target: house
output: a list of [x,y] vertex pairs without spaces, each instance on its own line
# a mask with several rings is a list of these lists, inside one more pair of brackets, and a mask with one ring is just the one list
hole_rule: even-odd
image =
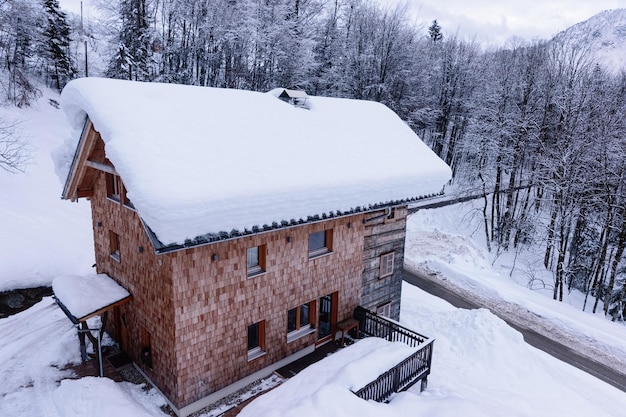
[[106,274],[131,294],[115,307],[106,328],[147,377],[159,388],[179,415],[187,415],[244,383],[260,377],[336,338],[337,323],[351,317],[357,305],[397,320],[399,314],[407,202],[440,193],[451,175],[450,170],[388,107],[374,102],[306,96],[306,108],[278,98],[286,92],[280,88],[269,93],[92,78],[71,81],[62,92],[62,108],[78,131],[67,160],[67,175],[62,197],[73,201],[84,197],[91,201],[97,274]]

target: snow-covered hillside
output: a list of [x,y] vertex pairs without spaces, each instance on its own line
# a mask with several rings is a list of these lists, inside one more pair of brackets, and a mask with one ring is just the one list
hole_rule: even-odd
[[589,53],[592,58],[606,69],[612,72],[617,73],[622,70],[626,70],[626,8],[604,11],[557,34],[553,39],[554,42],[563,43],[570,45],[577,45],[583,48],[589,48]]
[[41,285],[50,286],[53,278],[57,275],[66,273],[83,274],[91,272],[94,261],[90,206],[88,201],[71,204],[61,200],[62,185],[55,171],[51,152],[58,147],[73,133],[62,112],[58,107],[59,94],[46,89],[40,99],[31,108],[0,107],[3,120],[16,122],[18,136],[28,144],[27,153],[31,162],[24,167],[25,173],[10,174],[0,169],[0,291],[19,288],[35,287]]

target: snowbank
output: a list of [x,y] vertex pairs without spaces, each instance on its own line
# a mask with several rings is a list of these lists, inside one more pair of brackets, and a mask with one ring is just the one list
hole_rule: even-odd
[[379,353],[370,349],[370,343],[380,343],[373,339],[365,339],[313,365],[293,378],[249,404],[241,413],[241,417],[339,416],[379,417],[383,416],[452,417],[461,413],[466,417],[518,416],[549,417],[564,415],[572,417],[600,416],[613,417],[622,413],[626,403],[624,393],[571,366],[567,365],[524,343],[522,335],[487,310],[460,310],[408,284],[403,284],[401,323],[435,338],[432,370],[427,390],[420,394],[418,386],[397,395],[387,404],[361,401],[348,388],[357,376],[383,359]]

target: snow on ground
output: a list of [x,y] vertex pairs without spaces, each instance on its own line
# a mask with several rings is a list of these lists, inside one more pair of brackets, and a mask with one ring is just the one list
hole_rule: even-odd
[[[614,417],[621,414],[626,406],[626,395],[613,387],[524,343],[521,335],[487,310],[460,310],[408,284],[403,285],[402,323],[435,338],[433,365],[427,390],[419,394],[419,383],[407,392],[396,395],[388,405],[360,400],[350,392],[414,349],[373,338],[362,340],[330,356],[252,402],[241,413],[241,417],[282,416],[314,417],[319,416],[428,416],[455,417],[462,409],[464,417],[509,416],[551,417],[559,414],[574,417]],[[71,323],[49,297],[28,310],[0,321],[0,377],[3,383],[0,389],[0,415],[26,417],[90,417],[94,416],[141,417],[165,416],[159,408],[165,402],[154,390],[127,383],[115,383],[106,378],[89,377],[78,380],[70,380],[71,371],[63,369],[65,364],[79,362],[78,340]]]
[[397,394],[388,405],[358,400],[350,391],[358,389],[360,385],[356,381],[365,363],[374,364],[381,359],[379,355],[369,357],[364,354],[371,346],[386,342],[365,339],[313,365],[287,382],[253,401],[240,413],[241,417],[293,417],[351,416],[368,417],[395,416],[454,417],[461,413],[466,417],[517,416],[550,417],[563,414],[572,417],[621,415],[626,405],[626,394],[587,374],[556,359],[524,342],[522,335],[487,310],[461,310],[406,283],[403,288],[401,323],[435,338],[432,369],[427,390],[419,394],[419,383],[404,393]]
[[[470,203],[433,210],[419,211],[410,217],[407,226],[407,241],[405,259],[407,268],[435,271],[440,282],[469,298],[475,299],[490,307],[492,311],[504,314],[512,318],[515,322],[568,345],[604,363],[611,364],[626,374],[626,328],[623,323],[615,323],[605,318],[600,307],[595,315],[590,312],[593,301],[591,297],[586,312],[582,311],[583,298],[580,292],[565,293],[563,302],[554,302],[549,284],[553,283],[551,275],[536,260],[537,254],[523,252],[518,254],[512,253],[500,254],[496,259],[480,245],[480,227],[471,215],[473,208]],[[514,262],[518,268],[513,276],[509,276]],[[535,284],[540,280],[548,285],[546,289]],[[530,289],[528,284],[531,279],[533,284]]]
[[144,391],[141,386],[128,383],[116,383],[107,378],[88,377],[77,380],[71,379],[73,371],[66,369],[66,365],[80,363],[79,345],[75,329],[70,321],[49,296],[28,310],[0,320],[0,387],[0,416],[15,417],[142,417],[165,416],[159,408],[164,402],[163,398],[157,395],[155,390]]
[[18,288],[36,287],[41,285],[50,286],[53,278],[61,274],[83,274],[94,272],[91,267],[94,263],[92,230],[90,206],[88,201],[71,204],[60,199],[62,186],[54,170],[51,151],[60,146],[72,132],[61,110],[50,104],[49,99],[59,100],[59,94],[44,89],[44,95],[33,107],[26,109],[17,109],[13,107],[0,107],[1,118],[17,122],[22,139],[27,140],[32,162],[25,167],[27,173],[11,174],[0,169],[0,291]]
[[[527,345],[519,334],[486,310],[467,311],[458,309],[405,283],[403,290],[401,323],[435,338],[433,369],[427,390],[420,394],[418,387],[397,395],[388,405],[358,400],[348,389],[362,380],[364,367],[351,365],[373,342],[358,342],[251,403],[243,412],[243,416],[388,416],[458,416],[461,409],[465,417],[502,416],[544,416],[565,415],[575,417],[623,415],[626,404],[626,394]],[[36,107],[19,113],[34,152],[27,174],[11,175],[0,172],[0,228],[2,235],[0,242],[0,290],[52,283],[57,274],[92,274],[93,250],[89,204],[72,204],[58,199],[62,187],[53,171],[48,152],[63,142],[70,130],[60,111],[49,105],[47,93]],[[0,322],[0,416],[39,417],[125,416],[141,417],[164,416],[159,408],[165,401],[154,391],[128,383],[115,383],[105,378],[66,379],[72,375],[64,366],[80,361],[76,329],[49,297],[29,309]],[[551,331],[574,335],[618,354],[624,350],[624,327],[578,310],[579,299],[569,294],[567,302],[558,303],[523,287],[524,276],[507,277],[513,259],[502,255],[494,263],[479,244],[474,243],[472,223],[460,217],[461,212],[441,209],[417,213],[409,221],[406,264],[438,270],[447,283],[462,286],[468,297],[481,297],[526,319],[543,318],[542,326]],[[545,278],[533,264],[531,255],[517,259],[526,275]],[[18,111],[2,108],[12,116],[18,116]],[[361,362],[381,363],[376,357]]]

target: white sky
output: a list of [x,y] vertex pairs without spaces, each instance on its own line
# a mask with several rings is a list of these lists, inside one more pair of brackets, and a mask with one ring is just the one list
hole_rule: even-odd
[[456,33],[464,39],[474,38],[478,41],[490,44],[503,45],[512,37],[519,37],[528,40],[537,38],[548,39],[575,24],[586,20],[604,10],[626,7],[626,0],[545,0],[377,0],[385,4],[408,3],[418,23],[423,23],[427,26],[436,18],[446,36]]

